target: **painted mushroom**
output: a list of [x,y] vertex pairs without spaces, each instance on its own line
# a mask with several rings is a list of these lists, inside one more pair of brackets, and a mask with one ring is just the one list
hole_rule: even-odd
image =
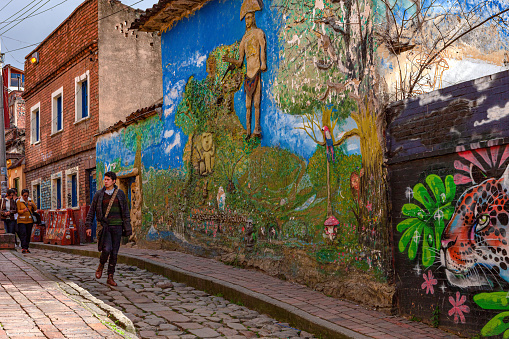
[[339,224],[338,220],[333,216],[331,216],[327,218],[327,219],[324,223],[325,228],[324,229],[325,234],[326,234],[331,241],[332,241],[336,238],[337,232],[337,225],[339,225]]

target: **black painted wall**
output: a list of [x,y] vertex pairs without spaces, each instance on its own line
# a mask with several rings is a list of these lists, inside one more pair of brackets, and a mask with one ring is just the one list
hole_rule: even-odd
[[[509,72],[505,71],[392,104],[387,113],[387,151],[393,237],[393,253],[397,290],[396,303],[400,312],[468,336],[480,334],[487,336],[501,336],[509,329],[507,308],[509,285],[509,227],[507,219],[509,212]],[[507,180],[502,179],[506,172]]]

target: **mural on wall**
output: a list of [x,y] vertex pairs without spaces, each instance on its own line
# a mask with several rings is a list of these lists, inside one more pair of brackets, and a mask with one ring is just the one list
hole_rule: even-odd
[[[447,327],[464,335],[507,336],[507,299],[509,288],[509,258],[507,250],[509,218],[509,146],[506,141],[508,136],[509,113],[506,96],[498,95],[499,91],[505,92],[509,83],[509,73],[506,71],[393,104],[388,111],[387,143],[390,175],[396,250],[395,255],[395,272],[400,284],[398,300],[400,311]],[[487,119],[491,112],[497,112],[497,119]],[[410,301],[410,295],[419,302]]]
[[[225,260],[251,260],[262,269],[265,261],[282,263],[275,274],[316,286],[362,278],[378,286],[364,293],[348,288],[328,291],[379,307],[390,307],[393,290],[385,285],[390,264],[382,158],[380,111],[371,81],[376,76],[373,72],[372,7],[370,1],[349,5],[345,9],[338,3],[327,1],[315,8],[315,1],[273,1],[248,0],[232,2],[213,1],[162,35],[164,101],[162,113],[99,138],[97,145],[98,178],[109,168],[121,171],[139,167],[142,186],[141,226],[135,230],[137,240],[161,243],[204,255],[225,254]],[[364,22],[354,28],[344,25],[349,37],[338,36],[331,16],[344,21],[360,16]],[[296,34],[304,34],[313,45],[309,51],[290,40]],[[315,56],[324,60],[308,61]],[[356,54],[359,49],[365,50],[361,56]]]

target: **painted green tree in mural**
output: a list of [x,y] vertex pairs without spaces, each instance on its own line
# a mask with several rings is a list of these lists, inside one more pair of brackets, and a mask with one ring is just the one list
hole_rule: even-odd
[[367,250],[372,250],[382,253],[383,266],[390,271],[390,250],[387,225],[386,181],[383,166],[383,111],[380,98],[378,96],[380,83],[375,65],[374,2],[366,0],[356,0],[344,2],[304,0],[278,0],[275,5],[286,19],[285,25],[280,32],[280,39],[283,46],[283,53],[276,85],[275,98],[286,113],[304,115],[314,112],[324,104],[340,109],[346,105],[349,109],[349,116],[355,121],[356,127],[334,136],[335,145],[343,145],[351,138],[359,138],[362,158],[362,167],[360,174],[358,227],[374,229],[377,236],[367,240]]
[[454,212],[454,207],[452,203],[456,193],[456,186],[454,182],[453,176],[449,175],[445,178],[445,184],[439,176],[433,174],[426,177],[426,182],[434,197],[432,198],[425,186],[421,183],[416,184],[411,192],[406,193],[409,198],[412,196],[421,206],[411,203],[405,204],[402,208],[402,214],[409,217],[397,225],[397,230],[403,233],[398,244],[398,248],[401,253],[408,249],[408,256],[410,260],[414,260],[417,254],[419,245],[422,239],[422,265],[427,268],[435,262],[435,258],[441,247],[441,237],[447,221],[449,221]]

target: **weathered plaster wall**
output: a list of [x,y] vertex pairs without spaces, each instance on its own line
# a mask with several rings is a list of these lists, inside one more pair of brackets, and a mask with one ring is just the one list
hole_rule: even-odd
[[99,75],[99,101],[100,113],[99,131],[103,130],[140,108],[150,106],[162,98],[161,58],[160,37],[155,33],[151,33],[128,31],[130,25],[139,14],[139,11],[130,8],[115,0],[98,0],[98,16],[103,19],[98,21]]
[[443,326],[467,336],[493,336],[501,334],[509,328],[505,319],[509,277],[507,269],[508,261],[507,234],[509,207],[509,71],[499,73],[436,91],[392,105],[388,113],[387,143],[389,163],[389,176],[394,244],[395,280],[398,286],[396,302],[401,312],[434,324]]

